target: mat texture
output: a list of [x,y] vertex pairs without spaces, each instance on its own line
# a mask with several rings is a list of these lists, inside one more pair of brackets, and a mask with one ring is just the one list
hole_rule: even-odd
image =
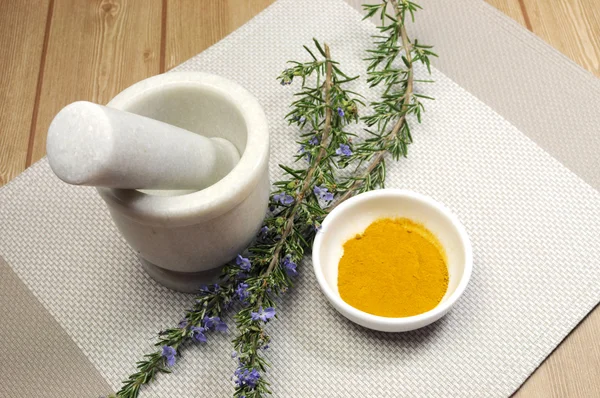
[[[465,295],[445,318],[430,327],[406,334],[376,333],[351,324],[330,308],[318,287],[309,261],[303,261],[297,285],[279,305],[279,318],[268,327],[274,339],[268,354],[273,366],[268,374],[276,397],[451,396],[506,396],[512,393],[600,299],[600,195],[495,112],[438,71],[432,71],[436,84],[417,88],[437,100],[428,103],[423,125],[413,127],[415,142],[407,159],[388,163],[388,186],[412,189],[431,196],[449,206],[465,224],[474,246],[474,274]],[[157,330],[177,322],[193,297],[168,291],[145,276],[136,257],[115,228],[104,205],[93,189],[72,187],[56,179],[43,159],[0,191],[0,254],[53,316],[115,390],[123,377],[134,371],[134,362],[150,349]],[[301,45],[310,42],[313,36],[330,44],[333,56],[348,73],[359,74],[364,72],[364,50],[369,47],[375,26],[342,1],[281,0],[215,46],[175,69],[212,72],[236,81],[256,95],[267,113],[272,139],[271,177],[278,177],[277,163],[289,163],[299,148],[293,143],[299,132],[283,120],[296,85],[283,87],[274,79],[289,59],[307,59]],[[236,364],[231,357],[230,335],[210,335],[208,345],[193,345],[178,362],[173,375],[163,376],[145,392],[144,397],[210,397],[230,395],[234,387],[230,379]],[[355,90],[366,92],[364,79],[355,83]]]

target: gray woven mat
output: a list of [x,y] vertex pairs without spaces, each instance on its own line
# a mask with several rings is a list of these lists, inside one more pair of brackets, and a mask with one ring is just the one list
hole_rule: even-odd
[[[351,324],[328,306],[316,283],[309,260],[304,262],[296,287],[281,301],[278,320],[270,325],[273,341],[268,355],[274,366],[268,374],[276,396],[362,397],[367,396],[506,396],[513,392],[600,299],[600,195],[496,113],[434,69],[436,83],[419,89],[437,99],[428,104],[423,125],[413,127],[414,144],[407,159],[389,165],[388,186],[412,189],[434,197],[451,208],[464,223],[473,241],[475,265],[472,283],[456,307],[445,318],[428,328],[405,334],[376,333]],[[71,187],[56,179],[43,159],[0,191],[0,254],[116,390],[122,378],[134,370],[134,362],[150,349],[157,330],[177,322],[193,297],[169,291],[150,280],[112,223],[103,203],[93,189]],[[212,72],[237,81],[256,95],[267,112],[272,136],[272,178],[278,175],[276,163],[288,163],[298,149],[293,142],[298,133],[282,120],[296,86],[281,87],[275,78],[288,59],[306,59],[301,46],[314,36],[329,43],[334,56],[348,73],[363,74],[365,64],[361,60],[375,30],[373,23],[360,21],[360,16],[342,1],[282,0],[216,45],[176,69]],[[214,335],[207,345],[190,347],[174,369],[175,375],[161,376],[144,397],[209,397],[230,395],[234,387],[230,379],[236,363],[231,357],[230,336]],[[355,85],[358,91],[367,92],[363,80]]]

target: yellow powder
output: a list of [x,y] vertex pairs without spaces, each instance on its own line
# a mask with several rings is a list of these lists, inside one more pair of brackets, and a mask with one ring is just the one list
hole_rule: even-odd
[[386,317],[405,317],[420,314],[433,309],[442,299],[448,289],[448,272],[445,251],[435,236],[422,225],[405,218],[398,219],[380,219],[372,223],[364,232],[347,241],[344,245],[344,254],[339,263],[338,286],[341,298],[350,305],[365,312]]

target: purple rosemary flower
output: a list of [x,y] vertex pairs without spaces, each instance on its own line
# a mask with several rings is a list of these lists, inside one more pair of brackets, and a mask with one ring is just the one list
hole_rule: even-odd
[[248,290],[249,285],[245,283],[240,283],[237,288],[235,292],[239,300],[243,302],[248,298],[249,294]]
[[306,146],[304,144],[300,146],[299,152],[303,154],[307,161],[310,162],[311,160],[311,155],[310,151],[307,151]]
[[284,75],[280,83],[282,84],[280,85],[289,85],[291,84],[293,79],[293,75],[291,76],[287,75]]
[[289,195],[285,195],[283,199],[282,200],[282,204],[287,205],[289,205],[293,203],[294,202],[294,198],[293,197]]
[[344,110],[340,107],[338,107],[337,110],[337,112],[340,117],[344,117],[345,115],[345,114]]
[[251,268],[251,262],[248,258],[242,257],[242,256],[238,254],[236,260],[236,266],[237,264],[240,268],[241,269],[245,271],[249,271]]
[[210,330],[214,325],[214,318],[205,316],[202,321],[203,326],[207,329],[205,330]]
[[231,354],[231,358],[233,359],[237,358],[238,355],[236,351],[233,351]]
[[298,273],[296,269],[297,268],[297,264],[292,261],[290,255],[286,255],[282,261],[282,264],[287,275],[290,276],[294,276],[298,275]]
[[307,152],[305,155],[306,161],[310,163],[312,158],[310,153]]
[[197,342],[206,343],[207,339],[204,333],[207,329],[206,329],[202,327],[193,326],[189,329],[191,330],[193,339]]
[[228,328],[227,324],[219,319],[219,320],[215,325],[215,330],[221,332],[227,332]]
[[235,382],[238,387],[246,386],[252,389],[255,388],[261,376],[259,372],[255,369],[249,370],[240,366],[234,373],[235,378]]
[[306,117],[305,116],[301,116],[299,119],[300,124],[301,123],[304,123],[306,121]]
[[352,151],[349,146],[350,145],[344,144],[340,144],[339,148],[337,149],[336,150],[336,154],[342,156],[340,155],[346,156],[350,156],[352,155]]
[[310,144],[314,146],[318,145],[319,144],[319,140],[317,136],[313,136],[308,142]]
[[317,197],[326,201],[332,201],[334,197],[333,193],[329,192],[327,188],[323,187],[315,186],[313,190],[315,194]]
[[200,285],[199,292],[202,294],[208,294],[210,293],[210,289],[207,285],[203,284],[204,285]]
[[259,231],[258,235],[259,239],[263,239],[262,240],[266,239],[267,236],[269,231],[269,229],[265,224]]
[[259,307],[259,311],[257,312],[251,312],[251,319],[254,321],[262,320],[260,321],[266,322],[275,316],[275,310],[273,307],[269,307],[264,309],[264,311],[262,307]]
[[226,332],[228,328],[226,323],[221,320],[220,317],[216,316],[212,317],[206,317],[206,315],[203,319],[203,323],[205,330],[209,330],[214,329],[221,332]]
[[279,193],[275,195],[274,195],[273,199],[277,202],[278,202],[284,205],[289,205],[293,203],[294,202],[294,198],[291,196],[287,194],[283,193]]
[[162,347],[162,351],[161,356],[165,358],[167,366],[170,367],[174,365],[176,361],[175,354],[176,356],[176,351],[173,347],[166,345]]
[[188,324],[188,320],[187,319],[183,319],[178,323],[178,327],[181,329],[186,328]]

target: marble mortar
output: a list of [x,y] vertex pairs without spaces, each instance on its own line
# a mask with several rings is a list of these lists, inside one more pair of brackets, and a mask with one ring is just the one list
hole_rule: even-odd
[[269,138],[266,116],[258,101],[245,89],[233,82],[215,75],[197,72],[171,72],[141,81],[126,89],[109,102],[108,106],[165,122],[208,137],[221,137],[233,143],[241,155],[239,163],[223,179],[200,191],[157,191],[102,188],[96,188],[106,204],[116,225],[131,247],[138,253],[144,268],[153,279],[170,288],[185,292],[194,292],[201,284],[213,282],[223,265],[245,249],[254,238],[262,223],[267,210],[270,184],[268,176]]

